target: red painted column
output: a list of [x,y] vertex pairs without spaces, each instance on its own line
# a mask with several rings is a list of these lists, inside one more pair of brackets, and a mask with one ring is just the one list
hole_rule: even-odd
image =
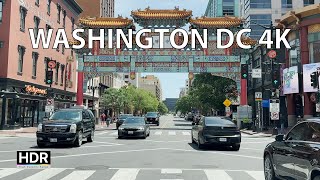
[[248,101],[247,103],[247,80],[245,79],[241,79],[241,83],[240,81],[241,86],[240,101],[240,105],[247,105]]
[[[287,96],[286,94],[287,102],[287,106],[288,122],[288,126],[293,126],[295,123],[294,118],[295,120],[295,105],[294,105],[295,103],[294,94],[288,94]],[[285,64],[286,66],[284,67],[289,68],[290,63],[289,62],[289,51],[287,48],[285,51],[285,60],[286,64]]]
[[[308,64],[309,62],[309,54],[308,37],[308,26],[302,26],[300,30],[300,39],[301,57],[301,64]],[[304,97],[304,115],[306,116],[305,118],[312,116],[313,112],[313,104],[310,100],[308,94],[309,93],[303,93]]]
[[77,103],[75,104],[79,105],[83,105],[83,85],[84,81],[83,83],[84,79],[83,80],[84,76],[84,73],[82,72],[78,72],[77,74],[78,78],[77,89]]

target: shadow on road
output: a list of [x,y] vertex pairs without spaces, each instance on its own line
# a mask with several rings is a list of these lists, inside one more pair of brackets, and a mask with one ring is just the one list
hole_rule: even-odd
[[179,119],[175,119],[172,121],[181,122],[187,122],[189,121]]
[[184,127],[186,128],[173,128],[175,127],[171,128],[166,128],[154,127],[156,128],[151,127],[152,130],[191,130],[191,127],[189,128]]
[[[51,144],[47,145],[43,148],[39,148],[38,146],[33,146],[29,148],[33,149],[43,149],[47,148],[58,149],[66,149],[79,148],[77,147],[76,147],[72,144]],[[89,143],[90,142],[83,141],[82,145]]]
[[186,124],[176,123],[175,126],[190,126],[191,128],[192,124]]
[[190,146],[191,147],[195,150],[202,151],[207,151],[211,150],[218,151],[233,151],[231,147],[227,146],[222,146],[206,145],[203,149],[199,149],[197,144],[195,143],[188,143]]

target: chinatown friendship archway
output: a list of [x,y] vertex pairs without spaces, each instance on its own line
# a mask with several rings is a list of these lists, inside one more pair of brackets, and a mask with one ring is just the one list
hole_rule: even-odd
[[[246,53],[235,44],[230,49],[216,49],[215,31],[219,28],[223,28],[231,30],[235,33],[240,30],[243,20],[236,17],[222,17],[212,18],[206,17],[196,18],[192,18],[192,11],[177,8],[170,10],[154,10],[147,8],[144,10],[138,10],[130,12],[133,19],[124,18],[120,16],[116,18],[81,18],[79,21],[80,28],[87,29],[96,29],[98,34],[100,28],[109,29],[123,29],[124,33],[131,29],[135,29],[134,23],[136,23],[144,28],[166,28],[172,31],[177,28],[183,27],[189,24],[191,28],[198,29],[201,34],[203,28],[208,30],[208,48],[203,50],[198,42],[195,49],[191,49],[191,41],[189,41],[185,49],[178,50],[171,47],[169,40],[169,36],[165,36],[164,49],[156,48],[159,43],[159,37],[153,33],[145,34],[144,37],[153,37],[153,49],[142,49],[134,44],[132,49],[123,48],[119,49],[114,48],[112,49],[99,49],[98,43],[94,43],[93,50],[86,47],[79,50],[75,50],[77,54],[78,70],[77,105],[83,105],[83,93],[86,89],[88,79],[106,74],[111,72],[130,73],[130,78],[134,80],[136,72],[163,72],[170,73],[189,72],[189,79],[193,79],[194,73],[207,73],[232,79],[237,83],[237,89],[240,95],[240,105],[247,105],[247,81],[240,78],[240,74],[241,54]],[[244,45],[254,45],[256,41],[243,36],[242,41]],[[177,44],[182,43],[183,36],[176,36],[175,40]],[[73,40],[69,41],[70,45],[79,44],[81,43]],[[117,40],[113,37],[113,44]],[[147,44],[144,41],[142,37],[142,43]]]

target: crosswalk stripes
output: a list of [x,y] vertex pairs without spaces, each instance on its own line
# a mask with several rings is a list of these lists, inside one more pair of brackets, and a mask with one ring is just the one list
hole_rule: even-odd
[[157,131],[153,134],[156,135],[161,135],[162,133],[162,131]]
[[[182,136],[180,135],[185,136],[189,136],[191,135],[190,131],[150,131],[151,135],[160,136],[160,135],[177,136],[177,135]],[[118,135],[118,131],[105,131],[107,132],[102,132],[96,133],[97,136],[104,135],[110,136],[114,136]]]
[[22,170],[24,169],[10,168],[8,169],[4,169],[0,170],[0,178],[3,178],[13,174],[17,173]]
[[91,170],[82,171],[76,170],[78,171],[73,171],[73,172],[62,179],[60,180],[84,180],[88,179],[91,175],[95,173],[95,171]]
[[[216,180],[242,180],[234,173],[243,173],[247,174],[247,178],[244,180],[248,180],[249,176],[253,180],[265,180],[263,171],[256,171],[234,170],[229,170],[207,169],[154,169],[124,168],[114,168],[102,170],[80,170],[72,168],[52,168],[48,169],[40,170],[34,174],[28,177],[21,177],[25,180],[40,180],[57,179],[57,176],[59,176],[61,180],[84,180],[97,178],[97,176],[93,176],[96,172],[101,171],[106,171],[113,174],[106,180],[141,180],[138,175],[141,173],[146,173],[146,171],[155,171],[152,173],[161,173],[158,175],[172,174],[188,174],[187,170],[188,171],[192,171],[196,170],[198,171],[202,171],[203,177],[199,177],[199,179]],[[9,168],[0,169],[0,179],[5,178],[9,180],[15,180],[15,174],[20,172],[19,177],[24,176],[28,176],[26,172],[33,169]],[[67,175],[65,170],[71,170]],[[12,175],[12,178],[9,177]]]
[[183,131],[182,134],[185,135],[191,135],[191,133],[189,132]]
[[169,131],[168,134],[171,135],[176,135],[176,132],[174,131]]
[[135,180],[139,172],[139,169],[119,169],[111,179],[112,180]]
[[22,180],[39,180],[39,179],[43,180],[47,180],[51,178],[65,170],[64,168],[51,168],[53,169],[49,168],[51,169],[46,169],[24,179]]
[[118,132],[116,131],[111,133],[109,134],[111,135],[118,135]]

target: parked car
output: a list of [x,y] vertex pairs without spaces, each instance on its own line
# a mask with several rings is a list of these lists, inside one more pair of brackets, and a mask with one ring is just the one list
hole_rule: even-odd
[[206,145],[232,146],[233,150],[239,151],[238,150],[240,149],[241,139],[241,134],[237,127],[233,122],[223,119],[219,117],[202,117],[199,123],[192,123],[193,125],[192,129],[191,134],[192,143],[197,143],[199,149],[201,149]]
[[197,114],[195,115],[194,116],[193,121],[194,123],[198,123],[200,120],[202,116],[203,115]]
[[145,138],[150,135],[150,129],[149,125],[147,125],[144,118],[142,117],[128,117],[119,128],[118,131],[118,138],[120,139],[124,137],[140,137]]
[[116,129],[118,129],[126,119],[128,117],[133,117],[133,114],[121,114],[118,119],[116,123]]
[[320,180],[320,119],[311,119],[297,124],[285,135],[277,135],[274,142],[267,145],[264,152],[264,171],[266,180],[282,179],[313,180]]
[[189,121],[193,121],[194,117],[194,114],[190,112],[186,115],[185,120]]
[[36,133],[37,139],[37,144],[39,148],[43,147],[48,144],[72,144],[78,147],[82,146],[82,141],[86,138],[88,142],[92,142],[94,140],[95,124],[95,118],[93,114],[90,110],[86,109],[76,108],[71,108],[69,109],[62,109],[55,112],[53,114],[48,120],[38,125],[38,128]]
[[147,112],[146,116],[145,114],[145,119],[146,123],[151,124],[156,124],[158,127],[160,123],[159,121],[159,117],[160,117],[159,113],[155,112]]

